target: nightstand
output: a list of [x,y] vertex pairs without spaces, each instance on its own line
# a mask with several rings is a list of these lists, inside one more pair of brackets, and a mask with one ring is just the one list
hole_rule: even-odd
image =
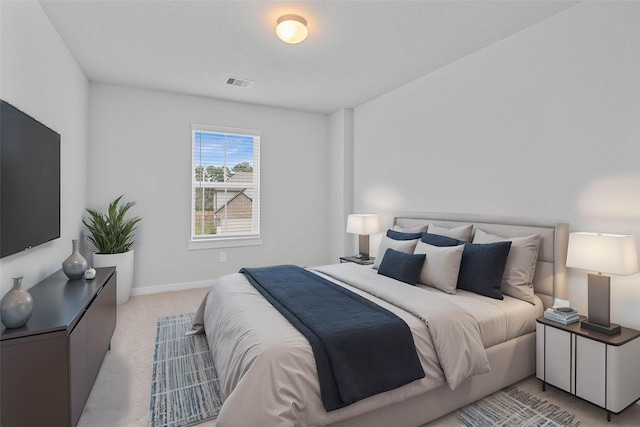
[[350,256],[348,257],[340,257],[340,263],[343,263],[350,262],[362,265],[370,265],[374,264],[375,258],[376,257],[364,257]]
[[581,328],[579,322],[586,318],[580,315],[580,321],[566,325],[541,317],[537,319],[536,332],[536,377],[541,380],[544,392],[547,383],[603,408],[607,411],[607,421],[611,420],[611,413],[619,413],[635,402],[640,399],[640,337],[640,331],[623,327],[621,333],[612,336]]

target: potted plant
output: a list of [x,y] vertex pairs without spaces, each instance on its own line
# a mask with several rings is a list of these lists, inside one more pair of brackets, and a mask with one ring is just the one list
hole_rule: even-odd
[[123,195],[119,195],[110,205],[106,214],[92,209],[86,209],[89,218],[82,220],[90,234],[88,238],[98,250],[93,255],[93,267],[115,266],[117,273],[117,305],[128,302],[133,282],[134,248],[134,231],[141,218],[137,217],[125,219],[125,216],[131,207],[135,205],[135,201],[120,204]]

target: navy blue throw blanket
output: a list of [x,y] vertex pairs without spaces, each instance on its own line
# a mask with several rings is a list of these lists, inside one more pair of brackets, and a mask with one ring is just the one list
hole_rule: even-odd
[[308,339],[315,356],[323,403],[326,411],[338,409],[375,394],[393,389],[425,376],[417,355],[412,335],[407,324],[393,313],[362,297],[334,283],[304,269],[290,265],[260,268],[244,268],[239,271],[245,274],[250,283]]

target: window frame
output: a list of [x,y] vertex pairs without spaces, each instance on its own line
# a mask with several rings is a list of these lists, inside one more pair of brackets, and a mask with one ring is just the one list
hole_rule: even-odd
[[[199,124],[191,124],[191,175],[190,220],[188,250],[208,249],[262,245],[260,214],[260,195],[261,191],[260,178],[260,149],[262,132],[258,130],[227,127]],[[252,215],[253,227],[257,228],[257,232],[246,235],[217,236],[211,235],[196,237],[194,232],[195,226],[195,195],[196,183],[202,182],[195,180],[196,157],[194,151],[196,147],[195,132],[213,133],[253,137],[254,141],[253,150],[253,182],[254,196],[252,206]],[[232,183],[219,183],[215,184],[228,188],[240,187],[242,184]]]

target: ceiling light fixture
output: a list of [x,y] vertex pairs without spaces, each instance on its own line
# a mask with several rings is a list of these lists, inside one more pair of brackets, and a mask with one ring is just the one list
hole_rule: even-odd
[[308,35],[307,22],[303,17],[293,14],[282,15],[277,21],[276,33],[279,38],[286,43],[293,44],[299,43],[306,39],[307,35]]

